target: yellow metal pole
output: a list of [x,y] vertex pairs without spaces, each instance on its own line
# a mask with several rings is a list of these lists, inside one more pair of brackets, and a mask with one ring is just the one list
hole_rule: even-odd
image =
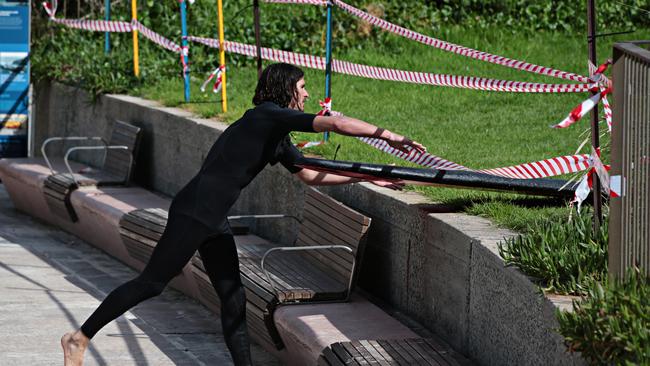
[[[133,53],[134,73],[136,77],[139,77],[140,72],[139,71],[139,60],[138,37],[138,33],[137,29],[132,29],[133,39]],[[132,14],[132,20],[137,20],[137,0],[131,0]]]
[[223,13],[222,0],[217,0],[218,10],[218,30],[219,34],[220,54],[220,64],[223,68],[222,77],[222,110],[224,113],[227,112],[227,101],[226,82],[225,61],[224,38]]

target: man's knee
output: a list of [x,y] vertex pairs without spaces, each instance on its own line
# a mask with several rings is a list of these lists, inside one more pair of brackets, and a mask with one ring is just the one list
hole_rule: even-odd
[[142,276],[137,277],[134,281],[140,291],[150,297],[158,296],[163,292],[169,281],[164,281],[148,279]]

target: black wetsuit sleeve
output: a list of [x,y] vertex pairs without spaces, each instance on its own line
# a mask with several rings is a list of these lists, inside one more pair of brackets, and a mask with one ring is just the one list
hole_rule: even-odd
[[286,134],[292,131],[309,132],[315,132],[313,125],[316,115],[288,108],[278,108],[273,111],[273,118],[279,128]]
[[271,163],[275,165],[275,162],[280,162],[290,173],[295,174],[303,169],[294,165],[297,160],[303,157],[303,155],[291,142],[290,138],[287,135],[281,142],[278,146],[276,153],[275,161]]

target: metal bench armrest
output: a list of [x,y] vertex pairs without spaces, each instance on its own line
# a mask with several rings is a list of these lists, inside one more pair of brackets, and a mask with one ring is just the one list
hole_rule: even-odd
[[263,219],[284,218],[290,218],[294,220],[300,224],[300,220],[295,216],[282,214],[263,214],[261,215],[234,215],[226,217],[230,220],[245,219],[251,218],[258,219]]
[[[104,146],[81,146],[69,148],[64,157],[64,162],[72,179],[77,186],[79,185],[69,164],[69,155],[73,152],[79,150],[104,150],[106,151],[110,149],[121,150],[129,150],[128,146],[120,145],[108,145]],[[129,155],[129,167],[125,179],[125,183],[130,175],[131,168],[133,161],[133,156],[131,152]],[[106,154],[104,154],[105,159]]]
[[265,267],[265,260],[270,254],[277,251],[281,252],[292,251],[326,250],[327,249],[339,249],[347,251],[348,253],[352,255],[352,266],[346,290],[347,290],[345,301],[349,300],[351,294],[353,277],[356,265],[356,259],[354,255],[353,249],[345,245],[321,245],[317,246],[293,246],[275,247],[266,251],[261,260],[261,269],[275,292],[276,297],[280,299],[278,288]]
[[56,174],[51,164],[46,152],[46,146],[52,142],[57,141],[100,141],[104,146],[108,145],[104,138],[96,136],[91,137],[75,136],[68,137],[51,137],[45,140],[42,144],[41,148],[41,152],[47,165],[50,170],[52,174]]

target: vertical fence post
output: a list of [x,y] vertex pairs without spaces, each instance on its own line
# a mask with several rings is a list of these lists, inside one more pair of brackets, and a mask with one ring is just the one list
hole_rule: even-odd
[[[106,31],[108,32],[105,32],[105,52],[106,54],[110,53],[110,32]],[[105,19],[106,21],[110,21],[110,0],[105,0]]]
[[188,48],[187,31],[186,12],[187,6],[185,0],[180,0],[181,20],[181,30],[182,34],[181,47],[181,57],[183,61],[183,67],[184,91],[184,96],[185,102],[190,102],[190,82],[189,59]]
[[[133,36],[133,59],[134,73],[136,77],[140,77],[139,64],[139,60],[138,37],[138,29],[133,28],[132,32]],[[132,21],[137,21],[137,0],[132,0],[131,3],[132,17]]]
[[261,42],[260,22],[259,5],[259,0],[254,0],[253,3],[254,28],[255,32],[255,37],[257,56],[257,64],[258,80],[261,76],[262,70]]
[[[597,65],[596,52],[596,19],[595,0],[587,0],[587,13],[589,60],[595,65]],[[600,227],[602,219],[602,208],[601,185],[598,175],[594,173],[593,188],[594,223],[594,231],[597,232]],[[593,150],[598,150],[599,146],[598,108],[593,108],[591,112],[591,139]],[[595,91],[591,93],[594,95],[600,91]]]
[[223,113],[227,112],[226,74],[227,75],[225,67],[225,55],[224,34],[223,15],[223,11],[222,0],[217,0],[218,10],[218,23],[219,43],[220,61],[220,65],[223,71],[221,76],[222,78],[222,111]]
[[[331,97],[331,83],[332,43],[332,4],[328,0],[327,9],[327,19],[326,42],[326,67],[325,90],[325,98]],[[329,140],[329,134],[326,130],[323,137],[325,142]]]

